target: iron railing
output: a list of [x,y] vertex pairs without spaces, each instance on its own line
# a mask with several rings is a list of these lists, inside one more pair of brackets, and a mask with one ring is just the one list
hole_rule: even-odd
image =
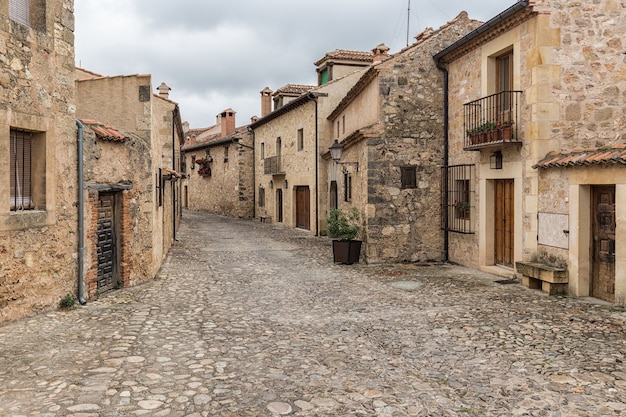
[[520,110],[520,103],[522,91],[502,91],[464,104],[464,129],[465,133],[464,150],[478,150],[483,148],[501,145],[507,143],[522,143],[518,129]]

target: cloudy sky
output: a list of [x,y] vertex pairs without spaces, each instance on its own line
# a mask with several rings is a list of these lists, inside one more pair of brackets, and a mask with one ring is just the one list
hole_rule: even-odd
[[215,115],[228,108],[237,111],[237,126],[248,124],[252,116],[260,114],[260,91],[267,86],[274,90],[288,83],[316,85],[317,81],[314,63],[328,52],[338,49],[369,51],[380,43],[385,43],[393,54],[407,45],[407,22],[409,29],[409,42],[426,27],[438,28],[465,10],[471,18],[486,21],[514,4],[516,0],[227,0],[75,0],[76,34],[76,65],[104,75],[152,74],[153,89],[163,81],[172,88],[170,99],[179,103],[183,119],[190,122],[191,127],[206,127],[215,124]]

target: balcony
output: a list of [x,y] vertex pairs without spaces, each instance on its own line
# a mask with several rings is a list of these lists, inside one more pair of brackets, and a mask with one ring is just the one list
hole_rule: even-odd
[[280,175],[285,173],[283,167],[282,160],[282,156],[275,156],[271,157],[264,158],[264,174],[269,175]]
[[519,123],[519,108],[522,91],[504,91],[464,104],[464,129],[466,133],[463,149],[467,151],[472,151],[509,144],[518,144],[522,142],[518,129]]

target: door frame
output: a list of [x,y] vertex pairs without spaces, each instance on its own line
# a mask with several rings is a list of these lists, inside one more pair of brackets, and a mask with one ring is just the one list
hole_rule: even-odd
[[[512,178],[494,180],[494,197],[493,210],[494,232],[494,265],[503,266],[513,268],[515,260],[515,180]],[[501,214],[503,224],[498,227],[498,216]]]

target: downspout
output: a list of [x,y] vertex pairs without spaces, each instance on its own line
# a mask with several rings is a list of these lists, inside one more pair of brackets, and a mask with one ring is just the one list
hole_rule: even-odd
[[448,175],[449,153],[449,74],[447,68],[443,65],[439,59],[436,59],[436,67],[443,72],[444,77],[443,106],[444,122],[443,155],[443,176],[442,180],[443,190],[442,189],[443,196],[441,205],[443,225],[442,225],[444,233],[443,237],[444,239],[443,262],[448,262],[449,258],[449,225],[448,212],[447,212],[449,204]]
[[84,282],[83,278],[84,272],[84,182],[83,159],[83,132],[84,126],[80,120],[76,120],[76,124],[78,129],[78,153],[77,157],[78,173],[78,287],[77,294],[78,300],[81,305],[85,305],[87,303],[84,297]]
[[[176,181],[171,181],[172,191],[172,209],[173,237],[173,241],[176,241],[176,215],[177,217],[176,208]],[[172,168],[175,173],[176,171],[176,165],[175,142],[175,133],[176,129],[175,116],[176,108],[172,113]]]
[[314,94],[310,94],[310,98],[314,101],[315,105],[315,191],[316,189],[315,198],[315,236],[319,236],[319,157],[320,159],[319,150],[319,139],[318,116],[318,104],[316,96]]

